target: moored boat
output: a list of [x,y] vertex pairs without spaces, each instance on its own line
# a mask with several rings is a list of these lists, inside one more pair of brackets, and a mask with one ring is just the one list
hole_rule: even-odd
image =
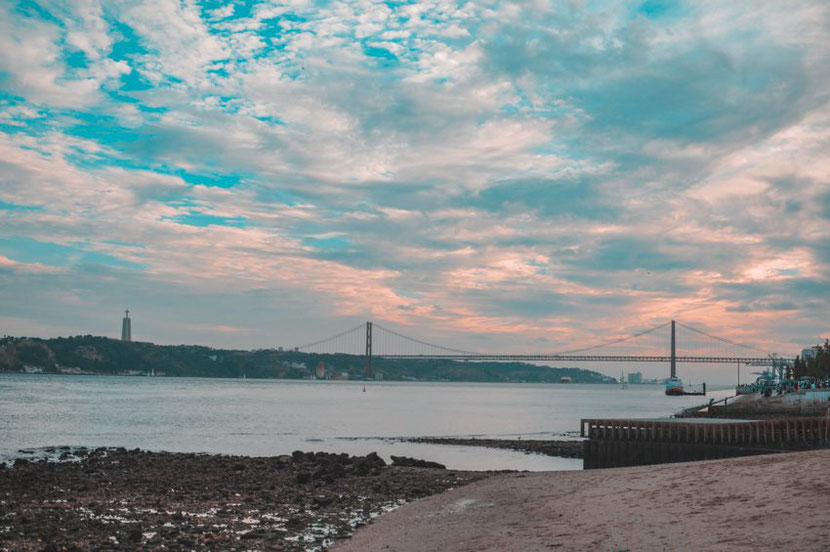
[[683,383],[681,379],[676,377],[672,377],[666,380],[665,395],[684,395],[685,393]]

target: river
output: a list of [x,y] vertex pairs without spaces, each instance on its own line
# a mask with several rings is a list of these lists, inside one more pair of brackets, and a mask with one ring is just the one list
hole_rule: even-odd
[[[704,401],[704,396],[666,397],[658,385],[633,385],[625,391],[614,385],[294,381],[276,380],[0,374],[0,461],[26,455],[21,450],[58,446],[118,446],[156,450],[254,455],[285,454],[297,449],[364,454],[374,451],[387,458],[392,454],[411,456],[441,462],[454,469],[491,469],[550,470],[580,469],[582,461],[485,448],[404,443],[391,438],[426,436],[466,436],[497,438],[556,439],[578,438],[580,418],[662,417]],[[719,399],[730,392],[722,389],[709,394]]]

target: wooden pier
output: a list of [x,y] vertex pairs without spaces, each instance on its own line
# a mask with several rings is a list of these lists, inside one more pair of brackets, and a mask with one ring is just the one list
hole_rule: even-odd
[[695,418],[631,420],[615,419],[581,419],[581,435],[588,438],[584,443],[584,468],[589,469],[678,462],[789,451],[830,445],[830,417],[792,418],[772,420],[740,420]]

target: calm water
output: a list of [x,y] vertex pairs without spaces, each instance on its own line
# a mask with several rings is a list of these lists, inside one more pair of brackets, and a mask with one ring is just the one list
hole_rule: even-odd
[[[581,468],[581,461],[479,448],[401,443],[387,438],[405,436],[467,436],[540,439],[577,437],[580,417],[665,417],[684,407],[702,403],[704,397],[666,397],[660,386],[634,386],[624,391],[613,385],[478,384],[370,382],[348,382],[30,375],[0,374],[0,460],[14,457],[19,449],[64,445],[96,447],[111,446],[173,451],[263,455],[289,453],[295,449],[332,451],[359,454],[375,451],[387,458],[394,453],[438,461],[456,469],[517,469],[540,470]],[[710,393],[717,398],[729,391]]]

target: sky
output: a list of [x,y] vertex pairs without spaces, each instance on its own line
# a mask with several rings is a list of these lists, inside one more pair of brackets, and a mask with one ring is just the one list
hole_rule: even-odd
[[134,340],[247,348],[295,346],[371,320],[412,336],[467,350],[517,352],[556,351],[626,335],[671,319],[769,351],[792,354],[830,334],[830,2],[816,1],[461,2],[439,1],[191,1],[0,0],[0,334],[39,336],[91,334],[118,337],[124,308],[132,312]]

